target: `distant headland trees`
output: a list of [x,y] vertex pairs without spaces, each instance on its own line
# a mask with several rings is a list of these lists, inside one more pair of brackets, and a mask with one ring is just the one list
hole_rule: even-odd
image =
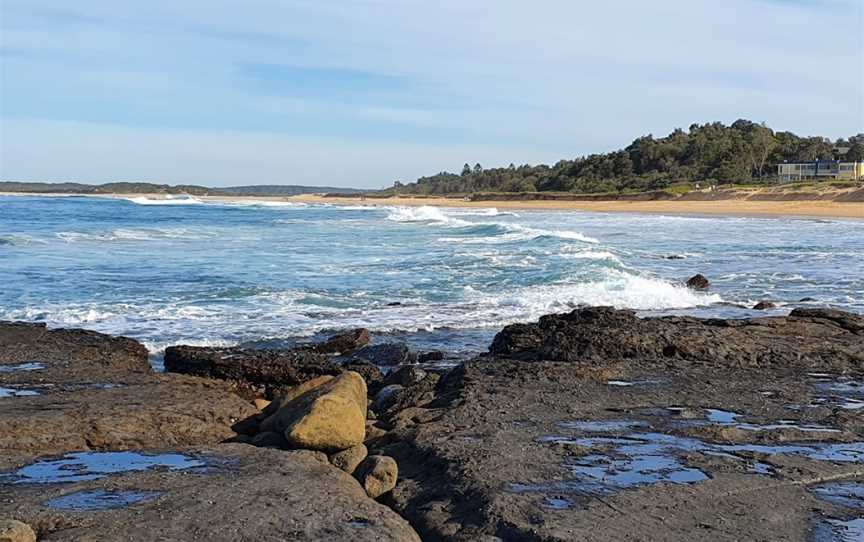
[[802,137],[790,132],[775,132],[765,125],[745,120],[739,120],[726,127],[723,123],[694,124],[686,131],[678,128],[666,137],[656,138],[651,135],[640,137],[621,150],[560,161],[553,165],[524,165],[485,169],[479,164],[472,166],[466,163],[460,174],[443,172],[405,184],[397,182],[387,193],[428,195],[491,192],[567,192],[582,193],[635,192],[661,190],[680,183],[724,184],[766,182],[776,178],[776,165],[784,161],[804,161],[821,159],[864,160],[864,134],[834,141],[821,137]]

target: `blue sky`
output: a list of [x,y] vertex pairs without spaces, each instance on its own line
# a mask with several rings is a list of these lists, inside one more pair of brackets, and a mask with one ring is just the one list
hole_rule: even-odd
[[623,147],[641,134],[662,135],[691,123],[746,118],[805,135],[847,136],[864,131],[864,58],[862,0],[695,0],[580,2],[569,0],[424,0],[222,0],[152,0],[146,3],[99,0],[4,0],[0,6],[2,89],[0,101],[0,178],[21,180],[144,181],[222,185],[271,183],[379,187],[444,170],[459,171],[464,162],[498,165],[546,162]]

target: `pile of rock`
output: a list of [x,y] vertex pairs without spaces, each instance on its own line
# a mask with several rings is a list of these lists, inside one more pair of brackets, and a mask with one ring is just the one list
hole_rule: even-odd
[[325,375],[307,381],[291,389],[284,395],[268,403],[260,413],[237,424],[235,428],[241,435],[237,440],[259,446],[287,449],[304,449],[328,453],[332,464],[356,477],[370,496],[375,499],[395,488],[399,469],[394,459],[383,456],[369,456],[365,445],[367,412],[367,385],[362,376],[355,371],[346,371],[336,377]]

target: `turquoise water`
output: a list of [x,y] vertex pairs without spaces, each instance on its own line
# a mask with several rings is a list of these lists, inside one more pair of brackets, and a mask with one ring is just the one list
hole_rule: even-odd
[[[205,203],[187,198],[164,202],[140,198],[113,200],[78,197],[0,197],[0,319],[38,321],[131,336],[144,342],[155,353],[175,343],[224,345],[305,336],[361,325],[378,331],[379,340],[393,335],[421,347],[470,352],[486,349],[492,335],[506,323],[529,320],[584,304],[635,308],[645,314],[686,314],[732,317],[787,313],[792,307],[829,305],[864,313],[864,221],[663,216],[569,212],[499,212],[495,209],[378,208],[280,203],[250,205]],[[691,292],[678,282],[698,272],[707,275],[714,285],[708,293]],[[773,299],[779,307],[765,313],[748,310],[759,299]]]

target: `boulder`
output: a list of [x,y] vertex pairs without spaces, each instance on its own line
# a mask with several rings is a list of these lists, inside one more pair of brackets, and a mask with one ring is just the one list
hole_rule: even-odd
[[359,466],[355,472],[356,478],[360,481],[368,496],[374,499],[389,492],[395,488],[398,477],[398,466],[396,461],[392,457],[380,455],[373,455],[366,458]]
[[700,290],[709,288],[710,284],[709,280],[705,276],[701,274],[697,274],[686,280],[686,286],[692,289]]
[[427,372],[416,366],[411,365],[398,368],[389,374],[384,380],[383,384],[386,386],[397,384],[403,386],[411,386],[423,380],[426,376]]
[[368,456],[368,450],[364,444],[360,444],[334,454],[329,457],[330,463],[351,475],[360,464]]
[[364,328],[359,328],[350,331],[332,336],[325,341],[312,347],[313,350],[320,353],[333,354],[348,354],[363,347],[369,343],[370,339],[369,330]]
[[752,308],[754,310],[766,310],[771,309],[776,307],[776,304],[770,301],[764,300],[755,304]]
[[341,375],[281,406],[269,425],[276,431],[282,432],[291,447],[330,452],[337,452],[362,443],[365,436],[365,427],[367,392],[365,381],[358,373],[346,372]]
[[320,353],[303,349],[283,350],[259,350],[240,348],[222,348],[187,346],[182,345],[166,348],[164,360],[166,371],[228,381],[234,386],[237,392],[250,398],[261,395],[269,398],[274,396],[274,390],[297,385],[323,375],[336,376],[343,371],[325,355]]
[[30,526],[25,523],[15,520],[0,520],[0,542],[36,542],[36,535]]
[[376,413],[383,412],[390,408],[396,401],[396,397],[404,388],[404,386],[397,384],[391,384],[381,389],[376,395],[373,403],[372,408]]
[[490,353],[497,356],[530,361],[590,361],[600,365],[643,359],[688,361],[736,367],[751,367],[778,365],[803,367],[822,366],[845,370],[864,364],[864,316],[830,309],[795,309],[787,316],[740,319],[704,319],[677,316],[640,318],[632,311],[601,307],[576,309],[568,314],[543,316],[537,323],[507,326],[496,335],[490,348]]
[[435,361],[439,361],[443,360],[445,356],[443,351],[436,350],[434,351],[424,352],[418,356],[418,363],[427,363]]
[[417,354],[410,349],[405,343],[386,343],[382,344],[363,347],[355,352],[352,356],[353,359],[360,359],[369,361],[377,365],[384,366],[392,366],[406,364],[412,364],[417,362]]

